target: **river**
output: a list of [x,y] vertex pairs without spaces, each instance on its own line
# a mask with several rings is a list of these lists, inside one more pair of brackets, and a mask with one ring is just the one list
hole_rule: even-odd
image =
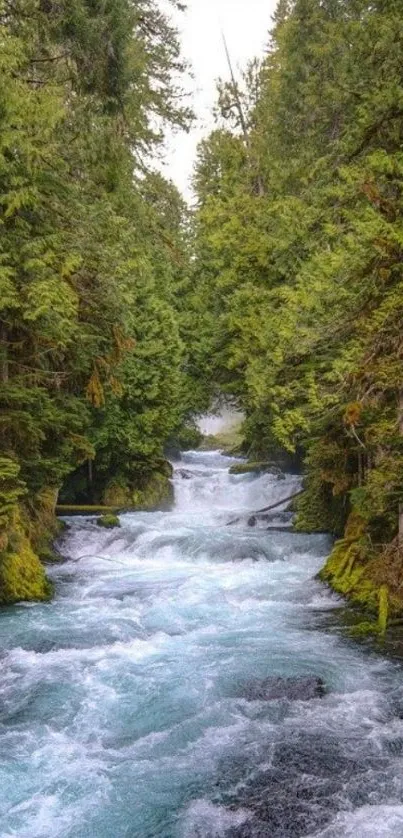
[[[331,545],[326,537],[247,527],[244,519],[234,526],[225,526],[233,517],[287,496],[297,484],[294,476],[281,481],[272,476],[229,476],[230,459],[214,453],[187,453],[175,469],[176,504],[171,512],[124,514],[121,530],[103,531],[90,519],[73,519],[61,546],[67,561],[50,569],[57,591],[53,603],[4,609],[1,613],[0,726],[0,835],[28,838],[322,838],[403,836],[403,683],[401,666],[344,637],[334,617],[342,603],[314,579]],[[326,690],[306,697],[299,692],[316,677],[322,679]],[[288,521],[278,512],[270,524],[280,527]]]

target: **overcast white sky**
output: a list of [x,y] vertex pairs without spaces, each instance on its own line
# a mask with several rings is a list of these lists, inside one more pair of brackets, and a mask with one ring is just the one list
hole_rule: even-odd
[[194,74],[192,103],[198,119],[189,136],[177,135],[170,139],[169,152],[165,169],[166,174],[172,178],[183,193],[189,197],[189,181],[195,156],[197,143],[213,126],[211,113],[215,100],[215,82],[218,77],[228,77],[228,73],[221,32],[225,33],[232,60],[235,65],[244,66],[249,59],[261,54],[268,39],[268,32],[271,26],[271,16],[277,4],[276,0],[187,0],[187,11],[179,16],[177,23],[182,34],[183,54],[190,63]]

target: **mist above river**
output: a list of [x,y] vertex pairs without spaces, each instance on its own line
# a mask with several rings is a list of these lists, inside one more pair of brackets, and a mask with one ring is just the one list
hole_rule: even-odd
[[199,429],[204,436],[212,436],[238,428],[242,423],[244,417],[242,413],[231,408],[222,408],[217,415],[212,415],[210,414],[200,418],[197,424]]

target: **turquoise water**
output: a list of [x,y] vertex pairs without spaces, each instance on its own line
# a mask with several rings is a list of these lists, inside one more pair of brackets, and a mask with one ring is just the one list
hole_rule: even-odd
[[[101,531],[91,519],[72,520],[62,547],[67,562],[52,569],[57,595],[52,604],[14,607],[1,612],[0,727],[0,835],[22,838],[267,838],[403,836],[403,684],[401,667],[368,652],[329,629],[329,615],[341,605],[314,577],[329,549],[328,539],[246,527],[245,518],[230,528],[225,524],[236,516],[287,496],[297,485],[297,478],[229,476],[230,460],[218,454],[187,454],[175,471],[176,506],[172,512],[124,515],[121,530]],[[327,683],[327,695],[306,700],[250,698],[259,678],[319,676]],[[272,523],[285,523],[281,514]]]

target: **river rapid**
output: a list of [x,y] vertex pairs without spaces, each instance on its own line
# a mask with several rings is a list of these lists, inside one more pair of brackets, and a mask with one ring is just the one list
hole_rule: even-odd
[[[228,528],[228,520],[289,495],[299,482],[292,476],[281,482],[273,476],[229,476],[229,459],[217,453],[187,453],[175,468],[176,504],[171,512],[124,514],[121,530],[103,531],[90,519],[71,519],[61,547],[67,561],[50,569],[57,591],[53,603],[4,609],[0,617],[1,655],[0,686],[0,835],[24,838],[326,838],[403,836],[403,687],[402,666],[344,638],[333,616],[342,603],[314,579],[331,545],[326,537],[294,534],[286,529],[287,515],[276,512],[264,528],[248,529],[245,518]],[[299,686],[310,676],[324,680],[325,694],[304,695]]]

